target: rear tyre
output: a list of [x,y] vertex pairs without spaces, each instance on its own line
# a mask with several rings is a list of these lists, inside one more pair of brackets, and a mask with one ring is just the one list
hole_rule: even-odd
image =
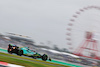
[[19,56],[23,55],[23,50],[19,50],[18,53]]

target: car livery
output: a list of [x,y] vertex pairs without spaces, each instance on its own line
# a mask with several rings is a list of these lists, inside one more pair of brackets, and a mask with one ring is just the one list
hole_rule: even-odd
[[34,51],[29,49],[29,47],[19,47],[15,45],[11,44],[9,44],[8,47],[8,53],[12,54],[13,53],[14,53],[20,56],[24,55],[25,56],[31,57],[35,59],[40,58],[45,61],[48,60],[52,61],[51,60],[50,56],[49,58],[48,55],[44,54],[42,55]]

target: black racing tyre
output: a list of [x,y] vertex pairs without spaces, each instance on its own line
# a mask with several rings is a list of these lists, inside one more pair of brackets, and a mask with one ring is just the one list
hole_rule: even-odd
[[19,56],[23,55],[23,50],[19,50],[18,53]]
[[48,57],[45,53],[42,57],[42,60],[45,61],[49,58]]

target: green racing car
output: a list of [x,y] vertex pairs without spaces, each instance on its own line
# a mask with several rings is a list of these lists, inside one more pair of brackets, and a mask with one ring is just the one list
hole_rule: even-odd
[[14,53],[20,56],[24,55],[25,56],[31,57],[35,59],[40,58],[44,61],[49,60],[51,61],[51,58],[47,56],[49,55],[44,54],[42,55],[34,51],[29,49],[29,47],[19,47],[15,45],[11,44],[9,44],[8,47],[8,53],[12,54],[13,53]]

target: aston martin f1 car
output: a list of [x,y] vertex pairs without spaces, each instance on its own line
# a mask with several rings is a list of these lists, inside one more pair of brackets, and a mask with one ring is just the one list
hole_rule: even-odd
[[51,58],[47,56],[49,55],[45,54],[42,55],[34,51],[29,49],[29,47],[19,47],[15,45],[11,44],[9,44],[8,47],[8,53],[12,54],[13,53],[14,53],[20,56],[24,55],[25,56],[31,57],[35,59],[40,58],[44,61],[49,60],[51,61]]

